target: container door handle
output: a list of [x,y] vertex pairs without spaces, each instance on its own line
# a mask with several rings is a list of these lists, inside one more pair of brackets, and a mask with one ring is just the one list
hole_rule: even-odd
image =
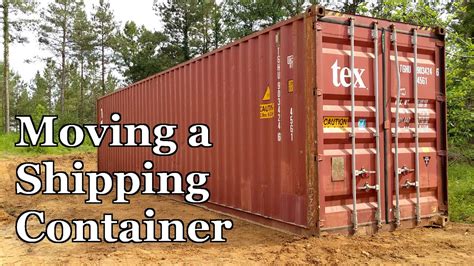
[[364,177],[368,177],[369,174],[375,174],[378,172],[374,171],[368,170],[364,168],[359,169],[361,170],[356,170],[356,176],[366,178]]
[[364,186],[358,188],[359,190],[363,190],[367,192],[371,190],[374,190],[379,191],[379,185],[374,185],[372,186],[367,183],[367,182],[364,185]]
[[407,181],[402,185],[403,188],[410,189],[412,187],[419,188],[419,183],[417,181],[413,182],[408,181],[410,180],[405,180]]
[[395,148],[394,169],[396,169],[394,181],[395,185],[395,201],[396,201],[394,210],[395,222],[395,226],[400,227],[400,219],[399,196],[399,182],[400,172],[398,171],[399,167],[399,154],[398,150],[399,142],[399,136],[398,132],[399,128],[399,120],[400,98],[401,91],[400,88],[400,75],[398,54],[397,41],[397,31],[394,24],[392,26],[392,30],[391,41],[394,48],[394,53],[396,69],[395,68],[396,74],[397,87],[396,108],[396,113],[395,126],[394,139],[395,145],[394,143]]
[[418,97],[417,74],[417,30],[415,27],[413,30],[412,42],[413,44],[414,63],[413,61],[414,66],[413,75],[414,75],[413,80],[413,84],[415,107],[415,136],[414,134],[415,140],[415,172],[416,194],[416,220],[417,224],[421,224],[420,205],[420,198],[419,175],[419,121],[418,108],[419,102]]
[[408,174],[408,173],[415,172],[415,169],[411,169],[406,166],[401,167],[403,168],[398,168],[398,172],[397,170],[399,177],[400,175],[404,176]]
[[354,41],[355,35],[354,18],[350,18],[350,26],[348,32],[350,37],[351,53],[350,63],[351,83],[351,134],[352,148],[351,160],[352,176],[352,192],[353,208],[352,215],[353,229],[355,233],[358,228],[357,205],[357,184],[356,161],[355,147],[356,143],[355,118],[355,98],[354,61]]
[[[378,44],[378,25],[375,21],[374,26],[372,33],[374,44],[374,86],[375,108],[375,135],[374,135],[376,143],[376,171],[375,169],[376,177],[376,186],[380,188],[380,165],[381,161],[380,148],[380,121],[379,116],[380,112],[379,107],[379,69]],[[381,209],[381,194],[380,189],[377,189],[377,209],[375,218],[377,223],[377,227],[380,228],[382,227]]]

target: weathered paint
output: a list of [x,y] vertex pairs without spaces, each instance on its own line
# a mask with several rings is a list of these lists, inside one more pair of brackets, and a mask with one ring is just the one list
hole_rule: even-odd
[[[350,80],[347,76],[350,59],[350,45],[348,33],[348,16],[333,12],[320,17],[324,10],[314,7],[303,14],[146,79],[99,99],[97,106],[98,120],[109,124],[111,112],[122,113],[122,123],[145,123],[151,125],[166,123],[180,125],[175,138],[180,148],[176,155],[168,157],[154,156],[149,148],[112,148],[105,146],[99,147],[98,166],[100,171],[142,171],[143,160],[152,160],[160,170],[175,170],[184,173],[192,171],[208,171],[212,174],[207,185],[212,194],[207,207],[272,226],[299,232],[314,233],[330,229],[351,229],[352,196],[351,187]],[[400,132],[400,166],[414,167],[414,115],[412,59],[412,48],[410,32],[415,26],[363,17],[354,16],[356,24],[355,36],[356,146],[357,169],[374,170],[376,162],[374,133],[377,126],[381,133],[381,153],[386,147],[390,152],[379,161],[383,170],[380,187],[382,194],[382,218],[387,223],[393,223],[394,180],[393,157],[394,142],[390,130],[394,129],[396,92],[394,56],[390,40],[392,23],[399,29],[398,46],[403,93]],[[444,39],[428,28],[419,28],[418,49],[419,78],[420,120],[420,161],[421,211],[423,218],[447,211],[446,186],[446,136],[444,70]],[[187,146],[187,127],[198,122],[209,125],[214,146],[209,149],[192,149]],[[371,29],[374,22],[379,22],[379,96],[387,94],[386,99],[380,99],[380,125],[375,125],[374,88],[374,53]],[[357,204],[360,224],[373,224],[377,203],[375,191],[359,191]],[[414,189],[400,189],[401,219],[414,220]],[[375,175],[358,178],[357,187],[375,183]],[[400,186],[407,180],[414,181],[413,173],[400,177]],[[389,114],[388,121],[384,121],[383,108]],[[384,56],[386,63],[386,75],[382,70]],[[426,155],[430,157],[429,164],[425,164]]]

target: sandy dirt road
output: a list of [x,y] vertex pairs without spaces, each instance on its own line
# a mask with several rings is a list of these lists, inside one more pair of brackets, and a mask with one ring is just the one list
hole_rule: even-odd
[[[28,209],[45,210],[48,219],[101,218],[103,213],[112,212],[117,219],[143,219],[143,209],[154,208],[157,213],[155,218],[159,219],[166,218],[181,219],[186,222],[198,218],[207,220],[226,217],[223,215],[161,197],[133,196],[131,205],[111,205],[113,195],[105,199],[102,205],[83,205],[84,197],[72,196],[38,196],[28,197],[15,195],[16,167],[21,163],[30,160],[36,162],[47,159],[56,159],[56,168],[70,172],[72,160],[81,158],[84,162],[87,170],[92,170],[95,166],[95,154],[77,154],[58,157],[44,156],[37,158],[0,157],[0,264],[70,264],[151,264],[159,263],[204,264],[213,263],[220,264],[299,263],[322,264],[333,263],[418,264],[445,264],[449,263],[470,264],[474,263],[474,226],[451,223],[446,229],[421,228],[379,233],[373,236],[350,236],[330,235],[318,238],[305,238],[276,231],[236,219],[234,219],[234,229],[224,233],[229,242],[222,244],[206,244],[200,245],[191,243],[173,244],[166,243],[138,244],[77,243],[53,244],[46,240],[36,244],[27,244],[18,239],[15,233],[15,222],[19,214]],[[36,224],[30,224],[31,230],[40,230],[43,226]]]

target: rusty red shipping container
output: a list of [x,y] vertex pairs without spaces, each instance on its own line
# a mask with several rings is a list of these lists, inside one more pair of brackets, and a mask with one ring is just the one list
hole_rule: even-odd
[[[309,234],[335,230],[353,232],[358,229],[373,231],[427,223],[431,218],[447,216],[447,156],[444,29],[423,27],[360,16],[353,16],[325,10],[322,6],[313,6],[303,14],[246,37],[231,44],[157,74],[99,99],[97,106],[99,122],[110,123],[111,112],[122,113],[122,123],[145,123],[152,126],[163,123],[178,124],[180,128],[174,138],[180,147],[176,155],[168,157],[154,156],[150,148],[111,148],[105,145],[98,149],[98,166],[100,171],[143,171],[144,160],[152,160],[159,169],[187,173],[191,171],[209,171],[211,175],[207,185],[212,195],[207,207],[276,228]],[[197,122],[209,125],[214,146],[208,149],[192,149],[187,146],[187,127]]]

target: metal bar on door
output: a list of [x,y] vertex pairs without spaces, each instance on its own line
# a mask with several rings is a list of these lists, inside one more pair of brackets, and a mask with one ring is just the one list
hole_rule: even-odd
[[395,192],[396,200],[394,214],[396,222],[395,225],[398,227],[400,224],[400,219],[399,196],[399,178],[400,174],[399,163],[399,153],[398,149],[399,141],[399,131],[398,133],[399,125],[399,118],[400,96],[400,76],[398,55],[397,40],[397,31],[394,25],[392,25],[392,34],[391,39],[393,47],[394,45],[395,61],[396,68],[395,70],[396,74],[397,88],[396,109],[395,130],[394,134],[395,144],[395,156],[394,160],[395,168],[394,166],[395,174]]
[[389,106],[389,102],[388,98],[389,96],[387,80],[387,58],[386,53],[387,49],[386,44],[386,29],[382,28],[381,42],[382,44],[382,80],[383,102],[383,109],[384,133],[384,137],[383,139],[384,143],[383,147],[384,147],[384,184],[384,196],[385,220],[387,225],[390,220],[390,212],[391,208],[389,206],[389,176],[390,178],[389,169],[389,160],[386,158],[389,158],[389,139],[390,141],[389,133],[389,129],[385,127],[385,121],[388,121],[389,113],[388,115],[387,106]]
[[380,150],[380,130],[379,107],[379,76],[378,47],[378,25],[376,21],[372,32],[374,41],[374,86],[375,108],[375,129],[376,151],[376,181],[377,203],[377,207],[376,216],[377,226],[379,229],[382,225],[381,212],[381,207],[380,174],[380,165],[381,161]]
[[351,129],[352,151],[352,161],[351,165],[352,175],[352,187],[353,209],[352,215],[353,229],[356,232],[358,228],[357,205],[357,183],[356,164],[356,160],[355,147],[356,143],[355,120],[355,95],[354,72],[354,44],[355,40],[354,39],[355,35],[354,28],[355,30],[354,23],[354,18],[351,18],[350,21],[349,33],[350,37],[351,53],[350,63],[351,79]]
[[420,195],[419,172],[419,121],[418,108],[419,102],[418,97],[417,74],[417,30],[415,27],[413,30],[413,35],[412,40],[414,48],[414,67],[413,74],[414,72],[413,85],[414,92],[415,108],[415,155],[415,177],[416,199],[416,220],[418,225],[421,221],[420,210]]

